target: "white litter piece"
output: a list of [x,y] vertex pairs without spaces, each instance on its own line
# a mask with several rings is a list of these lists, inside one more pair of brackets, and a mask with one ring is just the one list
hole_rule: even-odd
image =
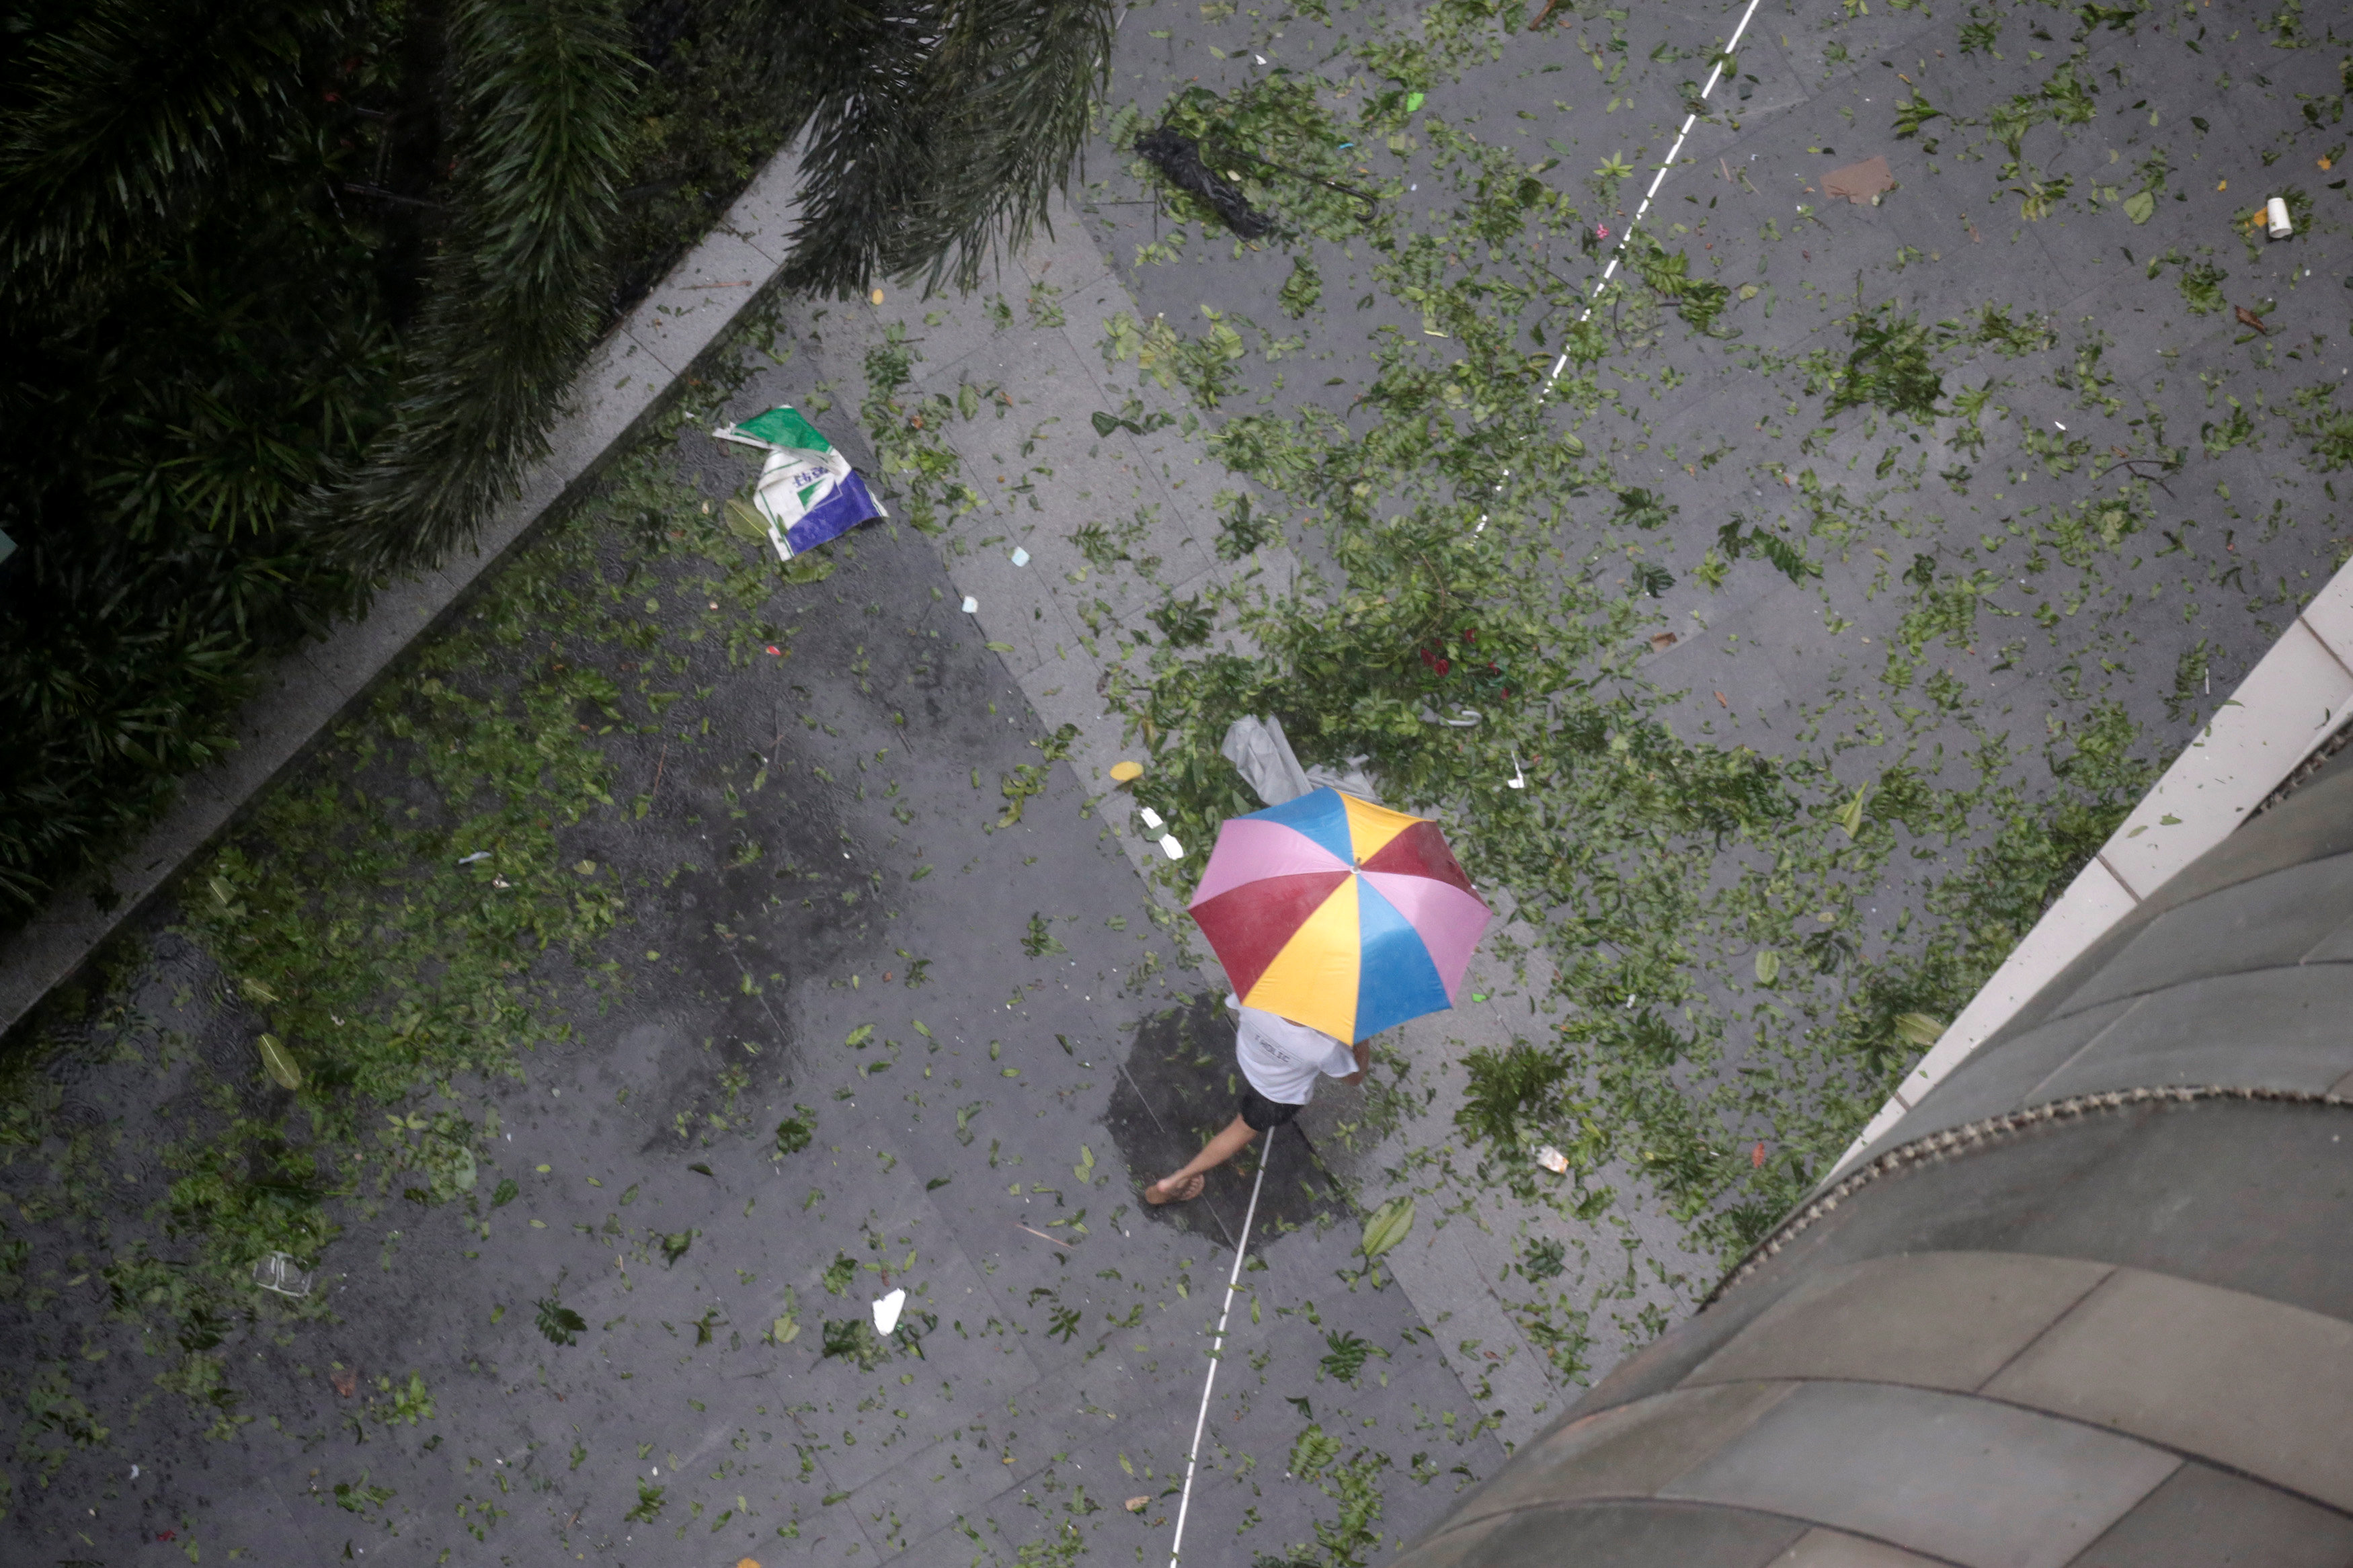
[[906,1294],[903,1289],[896,1289],[872,1303],[873,1322],[877,1332],[887,1335],[892,1332],[899,1321]]
[[1505,783],[1505,787],[1514,790],[1524,789],[1526,784],[1524,770],[1514,753],[1514,776]]
[[1164,821],[1155,810],[1148,806],[1141,806],[1139,810],[1139,814],[1147,829],[1160,830],[1164,826]]
[[1535,1156],[1537,1162],[1541,1166],[1556,1174],[1566,1174],[1568,1168],[1568,1161],[1563,1153],[1552,1145],[1547,1144],[1540,1148]]
[[459,858],[457,863],[462,866],[475,863],[491,858],[491,852],[485,851],[478,851]]
[[2291,237],[2295,230],[2284,198],[2275,196],[2268,199],[2266,205],[2266,220],[2269,237],[2275,240]]
[[1182,844],[1172,835],[1163,835],[1158,841],[1159,846],[1166,857],[1172,861],[1181,859],[1185,853]]
[[976,614],[978,607],[976,598],[968,595],[963,598],[960,608],[964,614]]
[[1026,566],[1031,558],[1025,548],[1016,547],[1012,552],[1010,556],[1011,563],[1018,567]]
[[312,1289],[313,1272],[302,1268],[291,1256],[281,1251],[274,1251],[255,1265],[253,1279],[258,1286],[285,1296],[298,1298],[307,1296]]
[[139,1478],[141,1471],[141,1466],[134,1464],[130,1467],[129,1478],[134,1480]]

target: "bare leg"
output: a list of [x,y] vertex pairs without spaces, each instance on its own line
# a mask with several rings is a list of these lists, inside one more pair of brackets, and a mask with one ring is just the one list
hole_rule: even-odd
[[1144,1193],[1147,1202],[1157,1205],[1197,1197],[1206,1182],[1205,1173],[1230,1160],[1258,1136],[1238,1114],[1229,1124],[1214,1136],[1203,1150],[1177,1173],[1148,1185]]

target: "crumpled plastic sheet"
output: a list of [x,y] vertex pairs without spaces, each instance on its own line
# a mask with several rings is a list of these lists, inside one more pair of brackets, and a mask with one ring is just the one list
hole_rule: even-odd
[[1277,718],[1267,716],[1240,719],[1230,725],[1220,745],[1220,753],[1232,763],[1265,805],[1276,805],[1321,787],[1330,787],[1377,804],[1379,799],[1363,768],[1366,757],[1350,757],[1346,773],[1303,766],[1293,752]]

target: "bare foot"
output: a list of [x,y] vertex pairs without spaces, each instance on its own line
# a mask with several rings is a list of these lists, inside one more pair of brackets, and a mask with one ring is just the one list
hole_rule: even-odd
[[1206,1174],[1195,1173],[1185,1182],[1181,1189],[1170,1191],[1168,1178],[1151,1184],[1145,1190],[1144,1195],[1147,1203],[1155,1205],[1192,1200],[1199,1195],[1206,1184]]

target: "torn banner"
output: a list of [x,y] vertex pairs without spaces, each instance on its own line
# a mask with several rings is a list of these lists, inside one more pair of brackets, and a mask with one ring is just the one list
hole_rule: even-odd
[[767,451],[754,494],[754,505],[767,525],[769,539],[783,561],[887,513],[872,497],[861,478],[828,440],[790,405],[780,405],[738,425],[719,427],[712,433],[716,437]]

